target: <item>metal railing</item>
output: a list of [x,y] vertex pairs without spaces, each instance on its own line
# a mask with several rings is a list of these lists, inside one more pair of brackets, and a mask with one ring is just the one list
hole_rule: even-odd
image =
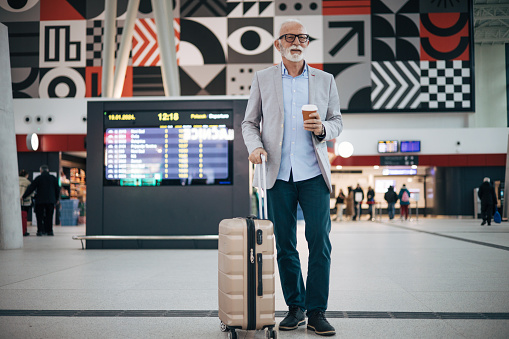
[[81,240],[82,249],[86,249],[84,247],[83,240],[146,240],[218,240],[218,235],[160,235],[156,236],[140,235],[77,235],[72,237],[73,240]]
[[[382,214],[383,209],[382,206],[382,202],[376,202],[375,205],[375,221],[377,221],[381,222],[382,220]],[[415,220],[418,221],[419,219],[419,212],[418,201],[415,201]],[[409,208],[409,214],[408,218],[411,219],[412,213],[412,203],[410,203]]]

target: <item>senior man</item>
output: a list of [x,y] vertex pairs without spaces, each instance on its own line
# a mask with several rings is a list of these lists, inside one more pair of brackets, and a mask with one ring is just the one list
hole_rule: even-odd
[[[281,53],[282,63],[257,72],[254,77],[242,127],[243,135],[249,154],[249,160],[255,164],[261,163],[261,154],[267,158],[268,218],[273,222],[276,241],[277,260],[284,297],[290,311],[279,325],[279,330],[293,330],[306,323],[305,314],[308,318],[307,327],[317,334],[327,336],[335,334],[335,330],[325,318],[329,291],[331,245],[329,235],[331,227],[330,210],[331,174],[326,142],[339,136],[343,128],[338,93],[333,75],[309,66],[304,59],[309,43],[309,36],[303,24],[299,20],[291,19],[284,22],[274,43],[276,49]],[[305,285],[302,273],[297,246],[297,203],[302,207],[305,223],[305,236],[309,247],[308,273]],[[317,112],[311,114],[309,119],[304,121],[301,107],[307,104],[317,105]],[[255,177],[259,175],[257,167]]]

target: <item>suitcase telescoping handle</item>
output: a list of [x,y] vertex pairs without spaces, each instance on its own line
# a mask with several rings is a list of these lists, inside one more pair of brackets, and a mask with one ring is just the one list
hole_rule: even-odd
[[[259,168],[258,183],[258,188],[259,192],[258,196],[259,202],[259,218],[262,219],[268,219],[267,204],[267,192],[266,185],[267,187],[266,176],[266,161],[265,157],[262,153],[261,156],[262,162],[261,167],[261,171]],[[263,204],[264,214],[262,214],[262,201],[263,199]],[[263,181],[263,185],[262,187],[262,183]],[[263,198],[262,200],[262,196],[263,194]]]

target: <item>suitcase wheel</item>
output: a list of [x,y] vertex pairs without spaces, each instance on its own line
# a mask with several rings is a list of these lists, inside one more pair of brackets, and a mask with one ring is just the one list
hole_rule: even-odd
[[222,332],[226,332],[228,331],[228,327],[221,321],[220,326],[220,328]]
[[277,332],[272,329],[269,329],[266,331],[266,335],[267,339],[277,339]]
[[228,338],[231,339],[238,339],[237,332],[236,334],[235,329],[231,329],[229,333],[228,331]]

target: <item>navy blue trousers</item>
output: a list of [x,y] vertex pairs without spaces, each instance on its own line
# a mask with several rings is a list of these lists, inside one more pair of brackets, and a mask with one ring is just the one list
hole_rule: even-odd
[[[289,182],[277,180],[273,188],[268,190],[268,211],[269,219],[273,222],[276,244],[278,265],[283,293],[287,305],[298,306],[308,311],[308,314],[319,310],[324,312],[327,308],[330,273],[330,256],[332,247],[329,238],[331,226],[330,213],[330,196],[328,187],[321,175],[304,181],[294,182],[291,174]],[[309,252],[308,267],[308,273],[305,286],[302,274],[297,244],[297,206],[298,202],[302,209],[305,222],[305,235],[308,245]]]

